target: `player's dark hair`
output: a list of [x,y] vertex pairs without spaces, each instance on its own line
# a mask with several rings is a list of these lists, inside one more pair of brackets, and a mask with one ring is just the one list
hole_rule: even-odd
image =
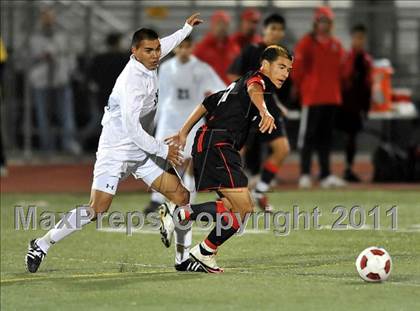
[[263,24],[264,28],[268,26],[269,25],[274,23],[283,25],[284,29],[286,26],[286,22],[283,16],[275,13],[268,16],[268,17],[264,19]]
[[361,24],[357,24],[355,25],[351,28],[351,32],[350,32],[351,34],[358,33],[362,33],[366,34],[367,33],[367,29],[365,25]]
[[263,52],[260,58],[260,60],[261,64],[263,60],[266,60],[271,63],[275,61],[279,57],[283,57],[288,59],[293,62],[293,57],[291,53],[289,52],[287,48],[277,45],[271,45],[266,48]]
[[146,28],[142,28],[138,30],[133,34],[131,46],[137,48],[142,40],[154,40],[159,38],[158,34],[154,31],[154,30]]

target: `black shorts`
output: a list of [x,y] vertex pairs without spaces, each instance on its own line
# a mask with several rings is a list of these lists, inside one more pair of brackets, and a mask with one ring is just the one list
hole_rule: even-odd
[[226,188],[242,188],[248,186],[248,180],[242,169],[242,161],[239,152],[229,144],[225,143],[216,144],[205,149],[201,150],[201,153],[194,149],[192,155],[196,188],[197,191],[204,191],[221,189]]

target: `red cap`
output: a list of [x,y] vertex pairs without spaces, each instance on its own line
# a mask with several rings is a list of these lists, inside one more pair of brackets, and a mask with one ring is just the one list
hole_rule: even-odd
[[255,9],[249,8],[245,10],[241,13],[241,19],[244,20],[254,21],[259,22],[261,18],[261,13],[257,10]]
[[335,16],[332,10],[329,6],[320,6],[322,7],[318,7],[315,11],[314,18],[316,22],[322,18],[326,18],[331,21],[333,21]]
[[228,23],[230,22],[230,18],[229,14],[226,11],[220,10],[214,12],[211,18],[211,22],[212,24],[216,23],[220,21],[222,21],[226,23]]

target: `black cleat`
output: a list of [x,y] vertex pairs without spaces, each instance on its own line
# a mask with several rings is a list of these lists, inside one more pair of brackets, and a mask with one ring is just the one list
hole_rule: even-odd
[[189,258],[180,264],[176,264],[175,267],[176,270],[182,272],[192,272],[207,273],[207,272],[200,263]]
[[25,258],[26,266],[28,272],[35,273],[38,269],[42,261],[46,255],[37,244],[35,239],[34,239],[30,241],[27,254]]

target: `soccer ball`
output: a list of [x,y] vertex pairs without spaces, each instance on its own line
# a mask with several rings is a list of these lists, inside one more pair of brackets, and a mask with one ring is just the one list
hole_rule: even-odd
[[392,266],[392,261],[390,256],[386,250],[382,248],[378,247],[369,247],[361,252],[356,261],[356,267],[359,274],[362,279],[368,282],[381,282],[387,280],[391,272]]

